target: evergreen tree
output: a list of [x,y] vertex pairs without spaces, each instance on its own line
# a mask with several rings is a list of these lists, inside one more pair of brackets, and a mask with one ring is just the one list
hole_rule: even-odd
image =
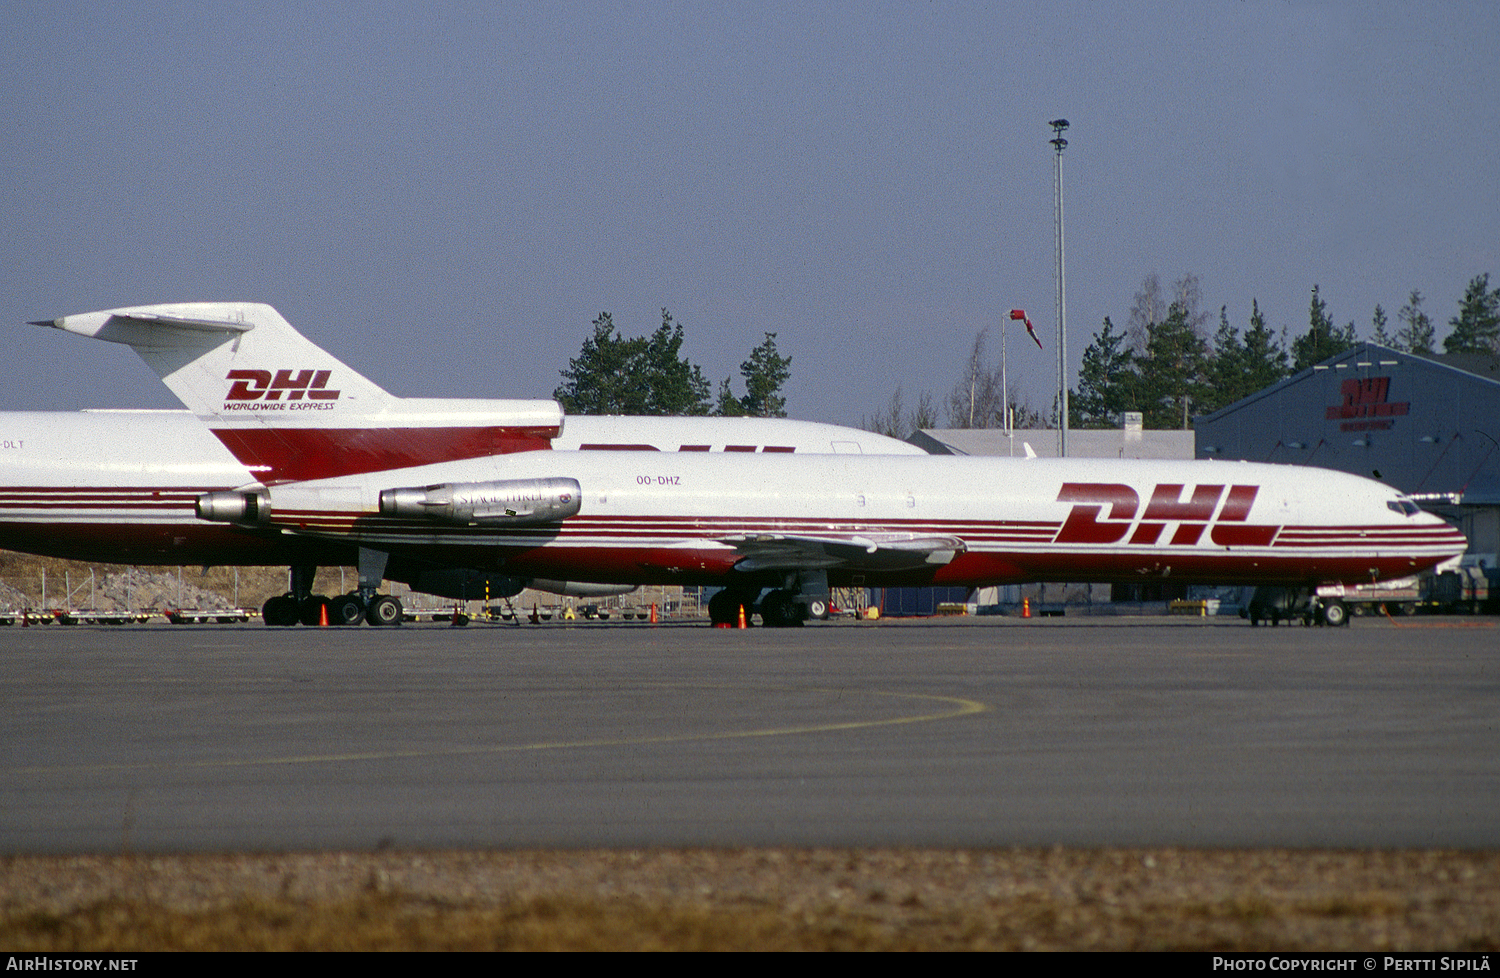
[[680,356],[684,335],[682,324],[674,322],[668,310],[663,307],[661,324],[648,340],[642,365],[647,393],[647,409],[641,413],[655,415],[704,415],[708,413],[711,387],[698,366]]
[[1352,347],[1356,339],[1352,322],[1343,330],[1336,328],[1327,313],[1326,303],[1320,298],[1319,286],[1313,286],[1309,318],[1311,327],[1307,333],[1293,341],[1294,371],[1304,370]]
[[553,392],[567,414],[706,415],[711,387],[697,366],[682,358],[683,329],[664,308],[662,325],[649,337],[623,338],[613,325],[611,315],[605,311],[593,322],[594,332],[585,342],[579,354],[561,374],[565,382]]
[[1194,331],[1188,319],[1188,311],[1182,304],[1173,302],[1164,322],[1148,325],[1145,355],[1140,359],[1139,400],[1145,427],[1160,429],[1187,428],[1194,412],[1207,402],[1206,374],[1209,356],[1206,342]]
[[1245,376],[1247,372],[1246,350],[1239,337],[1238,330],[1228,321],[1227,308],[1221,306],[1220,323],[1214,338],[1212,354],[1207,370],[1208,386],[1205,402],[1202,407],[1204,413],[1215,411],[1240,399],[1245,395]]
[[1372,318],[1372,343],[1392,349],[1396,340],[1386,331],[1387,317],[1382,305],[1376,304]]
[[1413,290],[1410,294],[1408,302],[1398,313],[1398,320],[1404,325],[1396,333],[1394,349],[1417,354],[1434,354],[1435,330],[1430,319],[1421,308],[1423,298],[1419,290]]
[[1126,335],[1115,332],[1111,319],[1106,316],[1101,330],[1084,353],[1079,375],[1079,386],[1069,397],[1070,426],[1081,428],[1104,429],[1118,427],[1122,412],[1137,410],[1136,394],[1139,384],[1135,356],[1126,345]]
[[1449,321],[1453,331],[1444,341],[1444,350],[1448,353],[1487,353],[1500,352],[1500,289],[1490,291],[1488,285],[1489,277],[1488,272],[1471,280],[1460,303],[1458,315]]
[[560,402],[567,414],[644,414],[645,398],[635,373],[645,348],[645,338],[623,339],[614,327],[610,313],[603,312],[593,322],[594,332],[584,343],[578,356],[570,360],[568,369],[560,372],[565,382],[554,391],[554,398]]
[[1244,337],[1244,352],[1246,372],[1244,396],[1269,387],[1285,379],[1288,375],[1288,362],[1286,348],[1277,340],[1276,333],[1267,327],[1265,319],[1258,307],[1258,300],[1252,300],[1252,313],[1249,326]]
[[726,377],[720,387],[716,405],[713,414],[717,416],[728,417],[737,417],[744,416],[745,411],[740,399],[733,394],[730,383],[730,379]]
[[740,401],[744,415],[756,417],[786,417],[785,400],[782,389],[790,374],[791,358],[779,355],[775,343],[776,333],[767,332],[763,343],[755,348],[748,359],[741,364],[741,375],[745,382],[746,394]]
[[1204,407],[1204,413],[1222,408],[1283,380],[1287,374],[1287,353],[1277,342],[1275,334],[1268,328],[1256,300],[1252,300],[1252,313],[1249,327],[1241,340],[1237,331],[1229,324],[1226,312],[1221,309],[1221,324],[1215,339],[1214,357],[1208,371],[1210,386]]

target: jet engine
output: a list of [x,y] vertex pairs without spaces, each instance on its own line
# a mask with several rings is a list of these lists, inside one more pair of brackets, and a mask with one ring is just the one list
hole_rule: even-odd
[[262,488],[253,490],[215,491],[202,494],[195,501],[195,511],[198,518],[209,521],[243,524],[261,524],[269,521],[271,514],[271,504],[268,491]]
[[380,491],[379,510],[385,516],[420,517],[461,524],[533,525],[554,522],[579,513],[581,488],[577,480],[570,478],[538,478],[465,483],[451,483],[420,487],[398,488]]

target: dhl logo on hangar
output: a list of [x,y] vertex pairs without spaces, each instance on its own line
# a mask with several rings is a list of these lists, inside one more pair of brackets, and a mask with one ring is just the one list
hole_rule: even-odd
[[1410,402],[1388,402],[1391,377],[1374,377],[1370,378],[1343,380],[1340,390],[1342,402],[1325,408],[1325,420],[1341,420],[1340,431],[1381,430],[1389,429],[1393,423],[1390,419],[1409,414]]

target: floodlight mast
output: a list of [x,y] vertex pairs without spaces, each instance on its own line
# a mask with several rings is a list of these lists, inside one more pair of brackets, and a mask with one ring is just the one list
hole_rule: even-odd
[[1062,174],[1062,154],[1069,142],[1061,134],[1070,126],[1066,119],[1059,118],[1048,123],[1055,133],[1050,143],[1055,148],[1055,202],[1056,276],[1057,286],[1056,315],[1058,326],[1058,396],[1059,432],[1058,445],[1059,457],[1067,457],[1068,416],[1069,412],[1066,364],[1067,350],[1065,315],[1064,232]]

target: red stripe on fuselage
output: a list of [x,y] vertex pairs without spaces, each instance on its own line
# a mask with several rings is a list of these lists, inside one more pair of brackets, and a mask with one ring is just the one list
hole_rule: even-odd
[[217,428],[212,431],[237,459],[267,484],[312,480],[526,451],[549,449],[559,429],[545,426],[530,427],[495,426],[485,427],[324,428]]

